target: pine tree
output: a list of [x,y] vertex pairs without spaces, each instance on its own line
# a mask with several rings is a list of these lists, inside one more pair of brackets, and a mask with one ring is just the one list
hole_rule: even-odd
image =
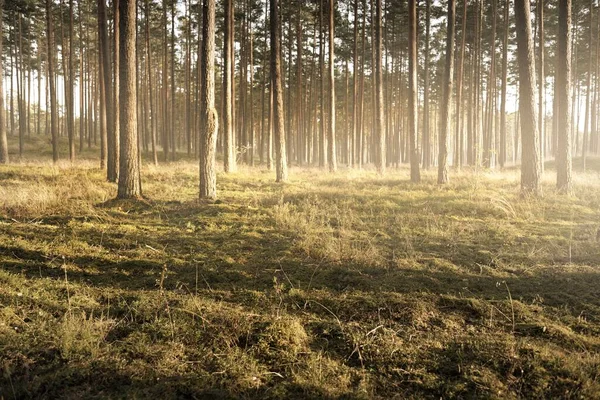
[[118,183],[118,192],[117,197],[121,199],[142,197],[139,156],[137,124],[137,90],[136,53],[136,0],[119,0],[119,34],[118,38],[119,46],[119,71],[119,82],[118,93],[121,110],[119,115],[120,153]]
[[515,0],[515,14],[517,30],[517,51],[519,75],[519,105],[521,129],[522,155],[521,178],[521,189],[524,194],[541,194],[541,180],[539,147],[538,143],[539,137],[536,108],[536,94],[534,49],[531,29],[530,6],[529,0]]
[[571,98],[570,94],[571,88],[571,16],[572,0],[559,0],[558,9],[559,13],[558,24],[556,76],[556,97],[554,101],[558,104],[558,140],[556,152],[557,170],[557,187],[560,192],[568,194],[572,192],[572,184],[571,115]]
[[454,63],[454,51],[455,21],[455,0],[448,0],[447,28],[446,45],[446,55],[443,82],[443,93],[440,116],[439,129],[439,144],[438,167],[438,184],[444,184],[448,183],[448,141],[449,137],[448,132],[450,128],[451,117],[450,112],[450,100],[453,88],[453,79],[454,73],[453,69]]
[[200,66],[201,74],[201,85],[202,89],[200,98],[201,134],[200,167],[200,199],[216,199],[217,195],[216,178],[216,150],[218,126],[218,117],[215,105],[215,72],[214,61],[215,39],[215,0],[203,0],[203,18],[202,51],[202,61]]

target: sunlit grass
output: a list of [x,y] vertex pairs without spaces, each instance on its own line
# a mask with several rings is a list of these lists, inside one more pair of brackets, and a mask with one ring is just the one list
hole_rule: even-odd
[[292,168],[289,184],[275,184],[273,173],[262,167],[246,168],[232,175],[218,174],[219,201],[213,204],[197,202],[198,167],[193,159],[143,168],[144,202],[113,202],[116,192],[92,158],[54,166],[48,161],[37,161],[28,153],[28,161],[0,168],[0,355],[3,371],[0,380],[0,396],[62,398],[104,397],[215,398],[366,398],[399,396],[403,398],[594,398],[600,396],[600,176],[600,159],[592,159],[587,174],[575,174],[575,195],[567,197],[556,194],[552,169],[544,177],[544,198],[521,198],[518,170],[490,171],[464,169],[451,175],[450,185],[436,186],[434,169],[423,174],[423,184],[410,184],[408,168],[392,169],[382,178],[369,168],[359,171],[342,168],[336,175],[313,169]]

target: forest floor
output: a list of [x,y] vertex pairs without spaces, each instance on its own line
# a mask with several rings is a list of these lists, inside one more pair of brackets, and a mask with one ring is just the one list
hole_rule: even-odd
[[182,161],[143,168],[144,202],[113,201],[117,187],[106,182],[95,161],[85,160],[53,166],[46,159],[0,167],[0,397],[11,398],[415,398],[600,398],[600,159],[592,159],[590,173],[576,173],[573,197],[556,195],[552,167],[549,163],[542,198],[521,198],[517,169],[503,172],[467,171],[452,174],[449,186],[436,186],[434,171],[424,172],[422,184],[410,184],[407,168],[390,169],[384,178],[371,171],[343,170],[334,175],[311,169],[292,168],[288,184],[274,184],[274,174],[259,167],[217,177],[220,200],[210,204],[197,201],[198,169],[194,161]]

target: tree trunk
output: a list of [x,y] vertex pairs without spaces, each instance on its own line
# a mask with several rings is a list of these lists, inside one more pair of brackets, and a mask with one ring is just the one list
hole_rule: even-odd
[[119,102],[121,109],[119,116],[119,126],[120,140],[118,188],[117,198],[123,199],[132,198],[138,198],[142,196],[142,192],[140,175],[139,150],[137,126],[137,92],[136,88],[137,82],[136,59],[136,0],[119,0],[119,34],[117,39],[119,44],[119,94]]
[[454,49],[455,27],[455,0],[448,0],[447,30],[446,43],[446,56],[443,83],[443,95],[440,113],[438,169],[438,184],[444,184],[448,183],[448,133],[450,126],[451,117],[450,112],[450,99],[452,94],[453,86]]
[[224,45],[224,74],[223,78],[224,112],[224,171],[227,173],[236,171],[236,154],[233,141],[233,111],[234,103],[233,92],[234,46],[233,27],[234,21],[233,0],[225,0]]
[[431,165],[431,160],[430,119],[429,80],[430,36],[430,18],[431,0],[426,0],[425,10],[426,8],[425,37],[424,75],[423,102],[423,122],[422,139],[423,169],[429,169]]
[[324,77],[325,73],[324,60],[324,48],[325,50],[323,27],[324,1],[321,0],[319,10],[319,49],[320,89],[320,114],[319,116],[320,120],[319,143],[319,166],[324,167],[327,163],[326,141],[325,128],[325,102]]
[[69,17],[70,21],[69,26],[69,33],[68,56],[67,66],[62,68],[65,70],[66,104],[67,130],[69,145],[69,158],[72,163],[75,159],[75,136],[74,113],[74,87],[75,77],[73,59],[73,55],[74,19],[73,0],[69,0]]
[[408,102],[409,109],[408,113],[409,121],[409,130],[408,134],[409,138],[411,173],[411,181],[415,183],[420,182],[419,155],[417,145],[417,129],[418,113],[417,82],[417,23],[416,0],[409,0],[408,5],[409,31],[409,38],[408,43],[409,49],[409,97]]
[[248,150],[250,154],[249,160],[250,166],[254,166],[255,144],[255,138],[254,115],[254,99],[253,95],[254,81],[254,35],[252,29],[251,21],[249,21],[250,41],[249,57],[250,81],[249,83],[250,87],[249,105],[248,105],[250,117],[249,126],[250,131],[249,138],[249,148]]
[[55,163],[59,160],[58,143],[58,119],[57,110],[56,91],[54,77],[54,35],[53,26],[54,22],[52,19],[52,0],[46,0],[46,17],[47,27],[46,31],[48,43],[48,53],[47,51],[49,82],[51,117],[51,133],[53,153],[53,162]]
[[[0,164],[5,164],[9,163],[9,157],[5,121],[4,98],[3,80],[4,74],[2,61],[0,63]],[[3,38],[4,34],[3,23],[3,16],[4,0],[0,0],[0,54],[3,54]],[[38,99],[39,103],[42,101]]]
[[544,173],[545,145],[544,147],[545,139],[544,104],[545,98],[545,43],[544,20],[544,0],[537,0],[538,12],[538,29],[539,33],[538,56],[539,61],[538,82],[538,127],[540,138],[539,142],[540,148],[540,169],[542,176]]
[[119,65],[120,61],[119,41],[120,17],[119,0],[113,0],[113,6],[114,27],[113,34],[113,54],[114,56],[113,61],[114,65],[112,70],[113,76],[112,85],[110,85],[110,74],[109,77],[109,86],[112,86],[111,96],[107,95],[106,99],[113,102],[114,112],[112,123],[108,128],[108,159],[107,178],[109,182],[117,182],[119,170],[119,162],[120,158],[119,153],[120,146],[119,145],[120,114],[121,108],[119,102],[119,81],[120,69]]
[[506,0],[504,8],[504,28],[502,62],[502,72],[501,95],[500,126],[500,142],[499,163],[501,168],[504,168],[507,157],[507,133],[506,112],[507,92],[508,52],[509,22],[508,23],[509,13],[509,8],[510,0]]
[[304,133],[304,118],[303,111],[304,107],[303,84],[303,49],[302,22],[300,17],[298,15],[296,25],[297,57],[296,88],[296,127],[298,143],[298,148],[297,152],[298,156],[298,164],[302,166],[305,156],[305,148],[304,144],[305,140]]
[[171,100],[169,114],[170,112],[170,127],[171,153],[171,160],[176,161],[177,144],[175,135],[176,135],[175,123],[177,114],[175,113],[176,99],[176,87],[177,83],[175,79],[175,70],[176,66],[175,61],[175,5],[176,1],[171,1],[171,71],[170,69],[171,77]]
[[[110,56],[108,39],[105,0],[98,0],[98,15],[100,43],[100,51],[102,66],[103,79],[104,90],[100,92],[104,95],[105,124],[106,136],[105,148],[102,152],[106,151],[107,166],[111,165],[110,159],[110,148],[114,141],[110,138],[114,136],[114,107],[112,85]],[[111,175],[107,171],[107,176]],[[112,172],[113,175],[117,173]]]
[[592,80],[591,78],[592,74],[593,52],[593,12],[594,2],[591,0],[589,14],[589,45],[588,52],[589,52],[586,88],[587,88],[585,103],[586,101],[585,108],[584,131],[582,143],[582,168],[585,173],[587,165],[587,153],[586,155],[589,141],[590,123],[590,115],[592,84]]
[[283,101],[282,79],[281,66],[280,20],[278,6],[278,0],[270,0],[271,56],[271,88],[273,95],[273,113],[274,135],[276,159],[276,182],[282,182],[286,181],[288,176],[285,140],[285,131]]
[[335,9],[335,0],[329,0],[330,7],[329,12],[329,84],[330,88],[329,95],[329,118],[328,143],[328,166],[330,172],[335,172],[337,169],[336,152],[336,146],[335,142],[336,134],[336,116],[335,93],[335,58],[334,51],[335,45],[334,41],[335,35],[334,19]]
[[24,149],[25,126],[23,90],[23,80],[22,76],[23,66],[22,31],[22,15],[19,11],[18,18],[18,37],[17,60],[17,67],[15,73],[16,77],[17,99],[19,130],[19,157],[22,158]]
[[557,39],[557,79],[556,86],[557,88],[555,101],[558,103],[558,140],[556,157],[557,171],[557,186],[558,190],[569,195],[572,190],[572,175],[571,124],[571,99],[570,95],[571,81],[571,0],[559,0],[558,36]]
[[162,4],[163,12],[162,16],[164,29],[163,42],[163,64],[161,77],[162,79],[162,129],[161,141],[163,150],[164,161],[167,162],[169,154],[169,143],[170,137],[169,128],[168,95],[168,40],[167,17],[167,1],[163,0]]
[[202,62],[200,67],[202,76],[202,86],[200,110],[201,120],[200,178],[200,199],[216,199],[217,195],[216,178],[216,149],[218,126],[218,117],[215,105],[215,72],[214,61],[215,39],[215,0],[203,0],[203,23]]
[[156,126],[157,128],[156,114],[154,104],[153,81],[151,59],[152,61],[152,53],[151,53],[149,28],[150,20],[150,8],[149,0],[145,0],[146,13],[145,30],[145,34],[147,57],[147,65],[148,93],[150,109],[150,133],[152,152],[152,157],[154,165],[158,165],[158,158],[156,146]]
[[382,9],[381,0],[376,0],[375,33],[375,65],[376,103],[372,111],[375,113],[375,123],[377,139],[377,155],[376,159],[377,165],[377,170],[380,175],[385,174],[386,162],[386,148],[385,144],[386,138],[383,124],[384,118],[383,89],[382,54]]
[[358,87],[358,73],[359,69],[358,62],[358,27],[359,23],[358,16],[358,4],[359,0],[354,0],[353,9],[353,14],[354,18],[353,25],[353,98],[352,121],[352,132],[350,160],[350,163],[353,168],[357,162],[356,158],[357,152],[358,112],[358,98],[359,94]]
[[541,194],[540,174],[539,135],[537,121],[535,92],[536,88],[535,77],[535,65],[533,41],[531,30],[530,5],[529,0],[515,0],[515,14],[517,30],[517,54],[519,74],[519,105],[521,124],[522,159],[521,172],[521,189],[524,194]]

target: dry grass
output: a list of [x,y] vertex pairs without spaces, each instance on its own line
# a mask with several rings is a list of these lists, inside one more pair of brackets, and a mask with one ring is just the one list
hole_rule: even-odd
[[600,396],[600,178],[600,160],[593,160],[594,171],[576,177],[575,195],[569,199],[554,193],[551,170],[545,180],[545,198],[520,198],[517,172],[460,172],[447,187],[435,186],[433,172],[425,173],[422,185],[409,184],[407,169],[392,170],[383,178],[370,171],[344,170],[335,175],[294,168],[289,184],[274,184],[272,173],[261,169],[243,169],[232,176],[219,175],[220,203],[197,203],[197,165],[188,161],[144,169],[145,204],[109,201],[116,192],[90,160],[57,167],[31,159],[15,166],[0,166],[0,397],[13,398],[426,398],[596,398]]

